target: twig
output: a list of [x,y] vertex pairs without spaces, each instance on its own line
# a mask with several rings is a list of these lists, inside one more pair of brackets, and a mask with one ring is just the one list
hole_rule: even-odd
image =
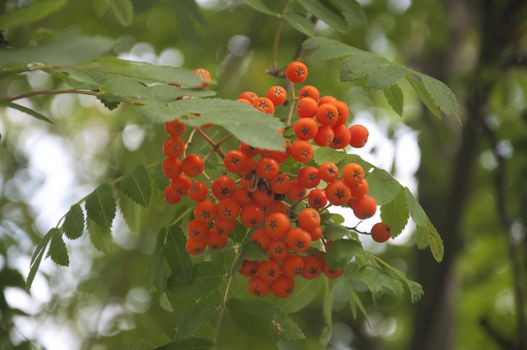
[[479,320],[479,325],[500,347],[505,350],[511,350],[516,348],[515,344],[507,338],[491,325],[489,321],[485,316]]
[[101,95],[101,93],[96,91],[88,90],[84,90],[71,88],[69,89],[47,90],[33,91],[14,96],[10,97],[6,97],[8,101],[13,101],[24,98],[38,96],[46,95],[67,94],[79,94],[97,96]]
[[272,71],[276,71],[278,66],[278,51],[283,24],[287,10],[290,5],[292,1],[288,0],[283,9],[279,17],[278,23],[276,27],[276,30],[273,42],[272,53]]
[[197,132],[210,144],[215,152],[216,152],[223,158],[225,157],[225,153],[217,143],[200,128],[202,127],[198,127],[197,129],[196,127]]
[[185,146],[183,154],[183,159],[186,158],[187,148],[192,144],[192,140],[196,132],[196,129],[198,128],[194,128],[190,133],[187,140],[185,144]]

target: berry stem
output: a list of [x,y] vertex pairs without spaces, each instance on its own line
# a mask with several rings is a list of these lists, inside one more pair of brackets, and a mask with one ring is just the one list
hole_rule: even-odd
[[288,0],[283,9],[279,17],[278,23],[276,27],[276,30],[273,43],[272,54],[272,71],[276,72],[277,71],[278,63],[278,52],[280,41],[281,34],[283,26],[284,19],[288,8],[290,5],[292,1]]
[[183,159],[186,158],[187,148],[192,144],[192,140],[196,132],[197,128],[194,128],[190,133],[187,140],[185,144],[185,148],[183,152]]
[[218,318],[217,319],[213,344],[214,342],[214,348],[218,347],[219,336],[222,326],[224,313],[226,308],[226,305],[232,282],[233,277],[237,270],[239,265],[239,261],[241,257],[246,243],[248,239],[250,230],[247,230],[246,234],[238,247],[239,249],[232,263],[228,276],[226,287],[219,308]]
[[287,129],[291,127],[292,116],[298,102],[297,98],[296,97],[295,86],[293,83],[291,86],[292,96],[291,101],[290,108],[287,121],[286,128]]
[[309,194],[306,195],[298,200],[292,204],[291,204],[290,208],[294,208],[299,204],[305,200],[309,197]]
[[217,143],[199,127],[195,129],[212,147],[215,152],[216,152],[223,158],[225,157],[225,153],[224,152],[221,148],[218,143]]

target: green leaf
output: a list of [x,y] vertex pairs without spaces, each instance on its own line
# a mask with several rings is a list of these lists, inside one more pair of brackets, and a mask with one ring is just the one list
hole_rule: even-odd
[[[205,262],[194,265],[193,277],[191,283],[184,284],[175,276],[171,276],[168,281],[168,288],[170,292],[170,296],[177,298],[204,298],[211,294],[219,287],[221,282],[226,276],[223,266],[213,262]],[[170,259],[170,258],[167,254],[167,258]]]
[[346,153],[332,148],[326,147],[320,147],[315,150],[313,158],[316,164],[320,166],[326,162],[331,162],[335,164],[339,163],[346,157]]
[[116,205],[111,185],[106,183],[101,185],[87,197],[85,206],[87,211],[88,218],[92,220],[102,227],[109,229],[115,216],[116,209]]
[[[165,266],[166,258],[164,248],[166,236],[165,230],[161,230],[157,235],[156,242],[151,258],[149,269],[149,285],[155,287],[158,291],[162,293],[166,290],[166,282],[167,276]],[[166,300],[166,294],[165,297]]]
[[8,66],[12,69],[25,69],[25,66],[31,63],[49,64],[56,65],[69,65],[81,62],[91,58],[99,56],[112,49],[115,44],[113,40],[98,36],[87,36],[81,35],[74,31],[63,31],[48,40],[38,45],[29,47],[6,49],[0,49],[0,67],[4,67]]
[[428,230],[427,225],[421,225],[417,224],[415,233],[416,237],[416,244],[419,250],[420,249],[424,249],[428,247],[429,247],[429,245]]
[[427,225],[428,237],[429,243],[432,254],[434,258],[437,262],[441,262],[443,258],[444,254],[444,247],[443,242],[437,231],[434,226],[430,223]]
[[302,45],[304,49],[311,51],[310,56],[310,60],[317,62],[338,59],[343,58],[354,53],[357,49],[354,48],[338,41],[321,37],[316,37],[305,40]]
[[375,198],[377,202],[377,204],[381,206],[390,202],[398,195],[401,190],[401,186],[389,173],[382,169],[376,168],[370,173],[367,173],[365,176],[369,184],[369,195]]
[[391,231],[391,237],[394,238],[398,236],[402,232],[408,221],[409,215],[408,209],[406,205],[405,190],[401,187],[398,195],[388,203],[381,206],[381,220],[385,223],[390,227]]
[[121,25],[126,26],[130,25],[132,23],[133,15],[133,5],[131,0],[110,0],[110,5],[114,14]]
[[133,234],[139,235],[144,223],[145,215],[148,214],[146,209],[128,197],[128,196],[122,195],[119,198],[119,207],[122,214],[128,227]]
[[230,316],[237,328],[251,336],[258,337],[275,341],[280,340],[293,340],[304,339],[305,336],[296,323],[287,315],[274,305],[260,300],[231,298],[226,305],[229,311]]
[[110,5],[109,0],[91,0],[92,6],[97,17],[102,17],[107,11]]
[[315,26],[313,22],[308,18],[303,15],[296,13],[287,13],[285,16],[285,20],[294,28],[300,32],[308,36],[308,37],[312,37],[316,35],[315,30]]
[[348,295],[348,301],[354,318],[357,318],[358,311],[367,319],[368,319],[366,310],[365,309],[360,298],[354,289],[350,280],[346,279],[344,282],[345,287]]
[[210,321],[220,306],[218,295],[214,295],[208,298],[199,300],[183,313],[176,329],[175,340],[180,340],[189,336],[203,325]]
[[49,119],[43,115],[31,109],[21,105],[11,102],[5,101],[1,101],[0,99],[0,105],[3,105],[9,108],[12,108],[29,115],[39,120],[44,121],[48,123],[53,124],[53,122]]
[[48,254],[55,263],[62,266],[69,266],[69,258],[66,246],[62,237],[62,234],[59,229],[54,228],[51,240],[49,252]]
[[208,350],[213,347],[213,343],[209,340],[201,338],[187,338],[189,339],[178,340],[157,348],[154,350]]
[[133,171],[123,178],[118,188],[126,195],[136,202],[144,207],[148,207],[150,204],[152,196],[152,186],[149,175],[146,169],[143,165],[138,165]]
[[368,77],[371,74],[377,71],[380,67],[388,65],[389,63],[385,58],[359,49],[354,49],[352,53],[344,59],[344,60],[340,65],[340,80],[344,82],[353,81]]
[[324,236],[327,240],[334,241],[342,238],[347,236],[351,233],[349,229],[339,224],[329,223],[325,226],[324,232]]
[[297,312],[303,309],[313,301],[318,295],[323,285],[324,278],[318,278],[309,280],[301,278],[295,279],[295,290],[291,295],[286,298],[276,300],[276,305],[284,312],[288,314]]
[[29,291],[38,270],[41,262],[44,255],[49,242],[50,242],[52,236],[56,229],[57,228],[51,228],[42,238],[40,242],[36,248],[32,256],[30,264],[30,270],[27,278],[26,285],[26,290]]
[[88,232],[92,243],[95,248],[105,254],[109,254],[113,252],[114,248],[111,232],[110,228],[101,226],[95,222],[88,218],[87,223]]
[[243,250],[241,257],[239,260],[241,264],[244,260],[259,261],[264,261],[268,260],[268,256],[266,252],[257,244],[254,242],[247,242],[244,247]]
[[410,294],[411,299],[412,303],[419,301],[423,294],[423,290],[422,286],[418,283],[410,280],[407,277],[403,272],[396,268],[392,266],[380,258],[378,257],[373,258],[382,265],[387,270],[396,276],[402,283],[406,285]]
[[345,267],[350,261],[354,256],[365,254],[360,241],[358,241],[347,239],[339,239],[341,240],[334,241],[330,248],[329,248],[324,256],[325,262],[332,268],[337,269],[341,269]]
[[11,29],[11,30],[20,26],[26,25],[44,18],[52,13],[57,11],[66,4],[66,0],[42,0],[33,2],[26,6],[20,7],[0,15],[0,28],[5,29]]
[[319,341],[325,348],[328,345],[332,335],[332,327],[333,323],[332,316],[332,309],[334,300],[331,288],[330,288],[328,279],[324,277],[324,282],[322,306],[322,313],[323,319],[325,324],[319,337]]
[[389,87],[384,89],[383,92],[386,99],[395,112],[401,116],[402,116],[403,112],[404,99],[402,91],[398,84],[394,84]]
[[409,189],[405,186],[404,191],[406,203],[408,209],[411,217],[417,225],[425,225],[430,221],[423,209]]
[[103,95],[95,97],[107,108],[107,109],[111,111],[116,109],[117,108],[118,108],[121,103],[122,99],[108,94],[109,95]]
[[409,69],[400,65],[389,64],[381,67],[368,76],[367,83],[370,88],[377,90],[382,90],[386,89],[395,84],[409,72]]
[[400,282],[390,273],[382,269],[371,264],[369,264],[360,269],[359,272],[358,278],[367,285],[368,289],[371,291],[374,303],[379,304],[383,302],[392,303],[399,301],[403,298],[404,291]]
[[185,235],[178,226],[175,225],[168,228],[163,229],[166,235],[166,243],[163,251],[172,272],[171,278],[173,283],[180,284],[188,284],[192,282],[193,269],[190,257],[185,249],[186,243]]
[[298,0],[299,3],[309,12],[336,30],[343,33],[347,32],[349,29],[347,24],[345,20],[337,9],[333,8],[318,0]]
[[439,117],[441,115],[439,107],[434,100],[423,83],[421,77],[417,74],[407,74],[406,78],[416,93],[418,97],[421,101],[430,111],[434,116]]
[[69,239],[74,240],[78,238],[83,234],[84,230],[85,219],[83,211],[79,204],[74,204],[70,209],[66,215],[63,223],[62,228],[65,234]]
[[208,123],[211,123],[222,126],[240,140],[255,147],[270,150],[284,150],[283,139],[276,131],[283,129],[284,125],[279,119],[258,111],[252,107],[235,101],[219,99],[214,98],[212,99],[188,99],[171,103],[167,105],[155,105],[153,104],[139,108],[144,114],[154,121],[163,122],[191,113],[200,113],[199,117],[195,119],[181,119],[185,124],[195,127]]
[[244,3],[254,9],[262,13],[273,16],[279,16],[279,14],[271,10],[263,1],[259,0],[243,0]]
[[346,21],[350,27],[354,27],[360,25],[367,24],[367,18],[362,8],[358,2],[354,0],[336,0],[337,5],[342,8],[342,12]]
[[438,107],[445,115],[450,116],[454,116],[458,114],[459,110],[459,105],[456,97],[452,91],[442,82],[434,78],[424,74],[420,74],[421,79],[423,84],[427,91],[434,101]]

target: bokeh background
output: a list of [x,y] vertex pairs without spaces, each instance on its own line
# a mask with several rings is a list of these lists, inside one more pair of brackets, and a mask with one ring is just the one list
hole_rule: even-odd
[[[334,291],[334,334],[329,346],[333,349],[467,349],[519,349],[520,338],[527,336],[525,317],[527,247],[524,228],[527,217],[527,2],[520,0],[358,0],[368,18],[368,24],[353,28],[348,34],[336,33],[321,21],[315,24],[319,35],[336,38],[438,78],[452,87],[461,105],[459,120],[434,118],[419,102],[410,87],[403,84],[405,103],[403,118],[396,115],[380,93],[338,80],[337,64],[311,64],[309,81],[323,92],[348,102],[355,120],[371,129],[369,144],[357,154],[390,172],[416,194],[444,240],[446,253],[442,264],[437,264],[428,251],[416,251],[411,223],[395,241],[382,245],[365,238],[365,247],[401,269],[424,286],[424,299],[412,305],[408,297],[398,304],[375,305],[366,291],[360,294],[369,316],[369,324],[363,317],[353,318],[344,292]],[[156,232],[132,234],[119,214],[114,224],[114,238],[119,248],[109,257],[96,252],[86,236],[68,244],[71,262],[68,268],[57,267],[48,259],[43,263],[29,294],[22,288],[29,269],[29,259],[39,239],[76,202],[104,180],[110,180],[142,164],[162,159],[163,126],[150,124],[129,106],[109,111],[92,96],[62,95],[19,100],[53,118],[55,125],[44,124],[12,109],[0,109],[0,349],[149,349],[169,340],[184,306],[174,305],[175,312],[167,312],[149,289],[148,270]],[[271,64],[271,47],[278,19],[258,13],[237,0],[135,0],[133,24],[124,28],[110,12],[99,18],[94,10],[100,1],[75,0],[41,21],[4,33],[11,46],[24,46],[44,35],[74,28],[85,34],[109,37],[117,42],[113,53],[120,58],[188,68],[205,67],[218,83],[212,87],[221,97],[234,98],[247,88],[263,95],[268,86],[285,82],[264,73]],[[307,308],[293,315],[308,336],[308,341],[273,344],[258,341],[238,332],[228,320],[224,329],[225,349],[320,349],[316,339],[322,326],[320,301],[316,299]],[[0,96],[11,96],[28,91],[60,88],[61,84],[45,73],[34,72],[14,77],[0,76]],[[303,35],[285,25],[279,49],[279,65],[284,66],[294,55]],[[24,5],[28,1],[0,0],[0,13]],[[282,9],[283,1],[267,1],[270,7]],[[366,230],[377,220],[373,218],[362,225]]]

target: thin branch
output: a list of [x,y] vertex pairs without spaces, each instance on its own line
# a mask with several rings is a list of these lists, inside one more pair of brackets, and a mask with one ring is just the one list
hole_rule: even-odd
[[276,27],[276,30],[273,42],[272,53],[272,70],[277,70],[278,64],[278,52],[281,34],[283,26],[283,24],[287,10],[290,5],[292,1],[288,0],[285,5],[279,17],[278,23]]
[[215,151],[223,158],[225,157],[225,153],[217,143],[199,127],[195,129],[197,130],[197,132],[211,145],[214,150]]
[[187,149],[192,144],[192,140],[196,132],[197,128],[194,128],[190,133],[185,144],[185,146],[183,154],[183,159],[187,158],[186,157]]
[[516,348],[516,345],[512,341],[507,338],[491,325],[489,321],[485,316],[478,321],[480,326],[492,340],[504,350],[511,350]]
[[84,90],[72,88],[69,89],[47,90],[33,91],[14,96],[7,98],[8,101],[13,101],[24,98],[38,96],[46,95],[67,94],[81,94],[85,95],[98,96],[102,93],[90,90]]

